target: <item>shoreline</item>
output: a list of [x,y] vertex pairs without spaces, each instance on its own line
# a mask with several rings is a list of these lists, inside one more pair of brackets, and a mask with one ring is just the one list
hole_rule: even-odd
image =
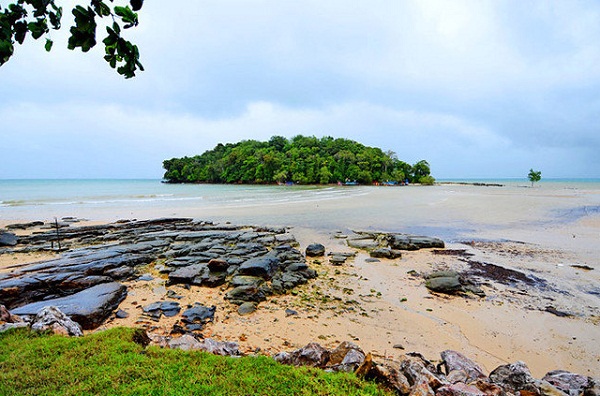
[[[435,269],[459,269],[466,265],[457,255],[435,255],[430,251],[405,252],[401,259],[369,263],[366,252],[358,251],[356,257],[340,267],[330,265],[326,260],[320,264],[309,259],[310,266],[318,271],[319,278],[300,288],[298,294],[275,297],[262,305],[249,317],[238,315],[229,303],[218,302],[222,291],[192,286],[189,292],[174,286],[184,297],[182,304],[201,302],[206,305],[217,305],[218,313],[203,335],[225,341],[237,341],[245,351],[262,350],[265,354],[295,349],[315,340],[330,348],[342,341],[354,341],[366,350],[383,357],[399,354],[393,347],[399,344],[407,351],[416,351],[433,360],[445,349],[459,350],[477,361],[488,371],[500,365],[522,360],[526,362],[534,375],[540,377],[550,370],[563,369],[592,376],[600,367],[598,346],[597,312],[582,312],[571,318],[562,318],[543,311],[545,298],[558,298],[547,291],[537,292],[533,289],[513,288],[495,284],[484,286],[487,298],[478,299],[432,294],[424,287],[422,278],[410,276],[408,272],[428,273]],[[534,259],[558,264],[568,257],[568,253],[548,250],[532,244],[507,242],[477,245],[449,244],[447,250],[467,250],[477,260],[493,261],[507,266],[516,260],[526,262]],[[112,319],[100,328],[119,326],[135,326],[141,305],[165,299],[167,290],[164,278],[149,267],[147,272],[153,275],[153,282],[134,281],[126,283],[131,292],[119,307],[131,311],[130,319]],[[291,229],[302,250],[313,241],[323,243],[328,251],[353,251],[334,233],[324,233],[296,227]],[[167,333],[172,323],[165,321],[157,324],[155,331]],[[340,302],[352,300],[359,302],[348,311]],[[285,316],[285,309],[295,309],[299,314],[292,317]],[[576,308],[575,302],[557,307],[564,310]],[[325,302],[319,302],[318,296],[329,296]],[[539,309],[531,309],[532,304],[540,304]],[[570,273],[575,274],[578,270],[571,268]]]

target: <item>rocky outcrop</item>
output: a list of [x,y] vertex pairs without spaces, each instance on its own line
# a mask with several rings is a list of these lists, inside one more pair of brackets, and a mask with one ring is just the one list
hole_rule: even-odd
[[79,324],[84,329],[93,329],[100,325],[105,319],[109,317],[126,295],[126,287],[116,282],[97,285],[69,296],[32,303],[13,309],[11,313],[21,316],[35,316],[44,308],[48,306],[52,306],[56,307],[66,315]]
[[77,336],[75,337],[84,336],[80,325],[72,320],[55,306],[48,306],[41,309],[37,314],[33,320],[31,327],[32,330],[41,331],[50,331],[55,334],[60,334],[68,336]]
[[367,250],[371,252],[372,257],[379,258],[390,258],[392,259],[401,257],[401,251],[406,251],[437,248],[444,248],[445,244],[441,239],[433,237],[421,236],[407,234],[391,233],[373,232],[355,231],[354,234],[347,239],[348,246],[359,249]]

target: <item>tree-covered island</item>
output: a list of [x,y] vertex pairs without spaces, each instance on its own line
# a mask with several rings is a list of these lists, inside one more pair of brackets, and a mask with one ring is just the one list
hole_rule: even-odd
[[298,184],[324,184],[353,181],[361,184],[382,183],[402,183],[407,180],[412,183],[433,184],[434,180],[430,173],[430,166],[424,159],[412,165],[398,159],[395,153],[391,151],[384,152],[379,148],[369,147],[355,141],[341,138],[305,136],[299,135],[290,139],[280,136],[274,136],[268,141],[244,140],[237,143],[219,144],[213,149],[192,157],[174,158],[163,161],[165,171],[164,180],[171,183],[232,183],[263,184],[292,182]]

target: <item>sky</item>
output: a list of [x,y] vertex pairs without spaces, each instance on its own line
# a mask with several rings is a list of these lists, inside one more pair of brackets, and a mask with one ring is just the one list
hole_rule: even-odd
[[426,158],[436,178],[525,178],[530,168],[542,171],[542,178],[600,177],[600,2],[596,1],[372,0],[240,0],[160,2],[147,0],[139,13],[140,25],[125,36],[138,45],[145,70],[133,79],[125,80],[103,61],[101,44],[87,54],[66,49],[73,1],[64,1],[63,29],[52,32],[53,51],[46,53],[43,41],[30,38],[0,70],[0,179],[44,178],[162,178],[164,159],[202,154],[217,144],[248,139],[267,140],[274,135],[292,137],[298,134],[347,138],[397,153],[398,158],[411,164]]

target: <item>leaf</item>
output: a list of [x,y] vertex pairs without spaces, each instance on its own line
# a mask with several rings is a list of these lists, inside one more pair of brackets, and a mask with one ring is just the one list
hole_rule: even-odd
[[133,11],[138,11],[142,8],[143,4],[143,0],[130,0],[130,4]]
[[49,39],[46,39],[46,41],[45,48],[47,52],[50,52],[52,48],[53,44],[53,41]]

